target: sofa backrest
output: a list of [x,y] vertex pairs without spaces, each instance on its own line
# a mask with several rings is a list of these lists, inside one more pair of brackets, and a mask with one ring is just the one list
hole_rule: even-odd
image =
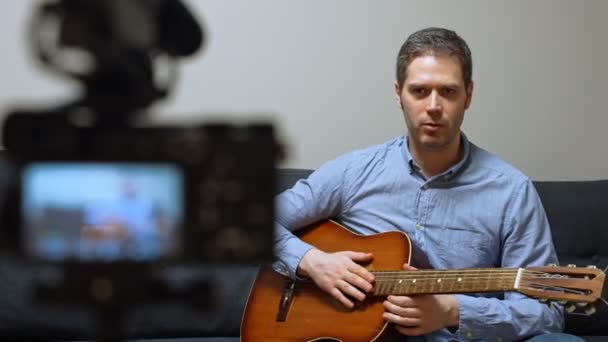
[[552,233],[556,249],[562,264],[575,264],[580,266],[595,265],[602,268],[608,266],[608,245],[603,243],[608,241],[608,222],[605,217],[608,212],[608,201],[603,197],[608,195],[608,180],[600,181],[556,181],[534,182],[536,188],[543,204],[552,229]]

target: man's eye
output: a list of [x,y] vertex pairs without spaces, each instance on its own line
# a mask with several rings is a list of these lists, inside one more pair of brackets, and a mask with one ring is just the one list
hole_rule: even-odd
[[421,95],[425,94],[426,90],[427,89],[421,88],[414,88],[411,90],[413,94],[417,95]]
[[455,94],[456,93],[456,89],[450,88],[444,88],[442,92],[444,96],[450,96]]

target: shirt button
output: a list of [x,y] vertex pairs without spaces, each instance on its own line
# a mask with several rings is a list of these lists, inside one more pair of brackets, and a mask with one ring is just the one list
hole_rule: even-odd
[[426,184],[422,186],[423,191],[424,190],[427,190],[429,186]]
[[469,330],[466,334],[467,337],[470,338],[473,336],[472,332],[470,331]]
[[422,229],[422,225],[420,223],[416,223],[416,229]]

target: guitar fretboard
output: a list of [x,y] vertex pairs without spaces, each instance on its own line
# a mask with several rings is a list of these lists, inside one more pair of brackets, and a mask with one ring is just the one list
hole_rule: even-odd
[[372,272],[375,276],[375,285],[373,294],[380,296],[391,295],[437,294],[460,293],[495,292],[513,291],[517,286],[517,281],[518,269],[482,269],[444,270],[386,271],[376,271]]

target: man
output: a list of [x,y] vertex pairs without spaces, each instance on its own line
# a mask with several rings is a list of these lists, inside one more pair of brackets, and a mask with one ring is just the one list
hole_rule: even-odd
[[148,198],[143,197],[139,191],[137,180],[131,176],[127,175],[118,181],[118,188],[115,197],[94,201],[85,206],[85,220],[86,224],[83,228],[82,233],[83,242],[81,252],[84,257],[92,257],[110,260],[123,259],[133,259],[142,260],[158,258],[160,253],[158,229],[153,201]]
[[[323,290],[350,309],[373,288],[374,276],[359,264],[371,260],[374,256],[361,250],[326,253],[305,243],[293,235],[291,231],[324,219],[333,218],[358,234],[371,234],[397,229],[408,234],[414,246],[423,253],[414,256],[413,266],[423,267],[427,264],[436,269],[448,269],[474,267],[522,267],[557,263],[549,227],[542,205],[531,181],[518,170],[470,142],[460,130],[465,111],[470,107],[473,91],[471,54],[467,45],[454,31],[438,28],[429,28],[414,33],[406,40],[398,55],[395,95],[406,122],[407,134],[380,145],[346,154],[323,165],[307,179],[300,182],[277,197],[276,270],[292,277],[309,277]],[[534,338],[550,341],[581,340],[573,336],[557,334],[563,327],[563,314],[559,305],[547,305],[517,293],[484,296],[450,295],[389,296],[385,302],[384,320],[393,324],[397,333],[408,336],[396,339],[436,341],[462,340],[509,341]]]

